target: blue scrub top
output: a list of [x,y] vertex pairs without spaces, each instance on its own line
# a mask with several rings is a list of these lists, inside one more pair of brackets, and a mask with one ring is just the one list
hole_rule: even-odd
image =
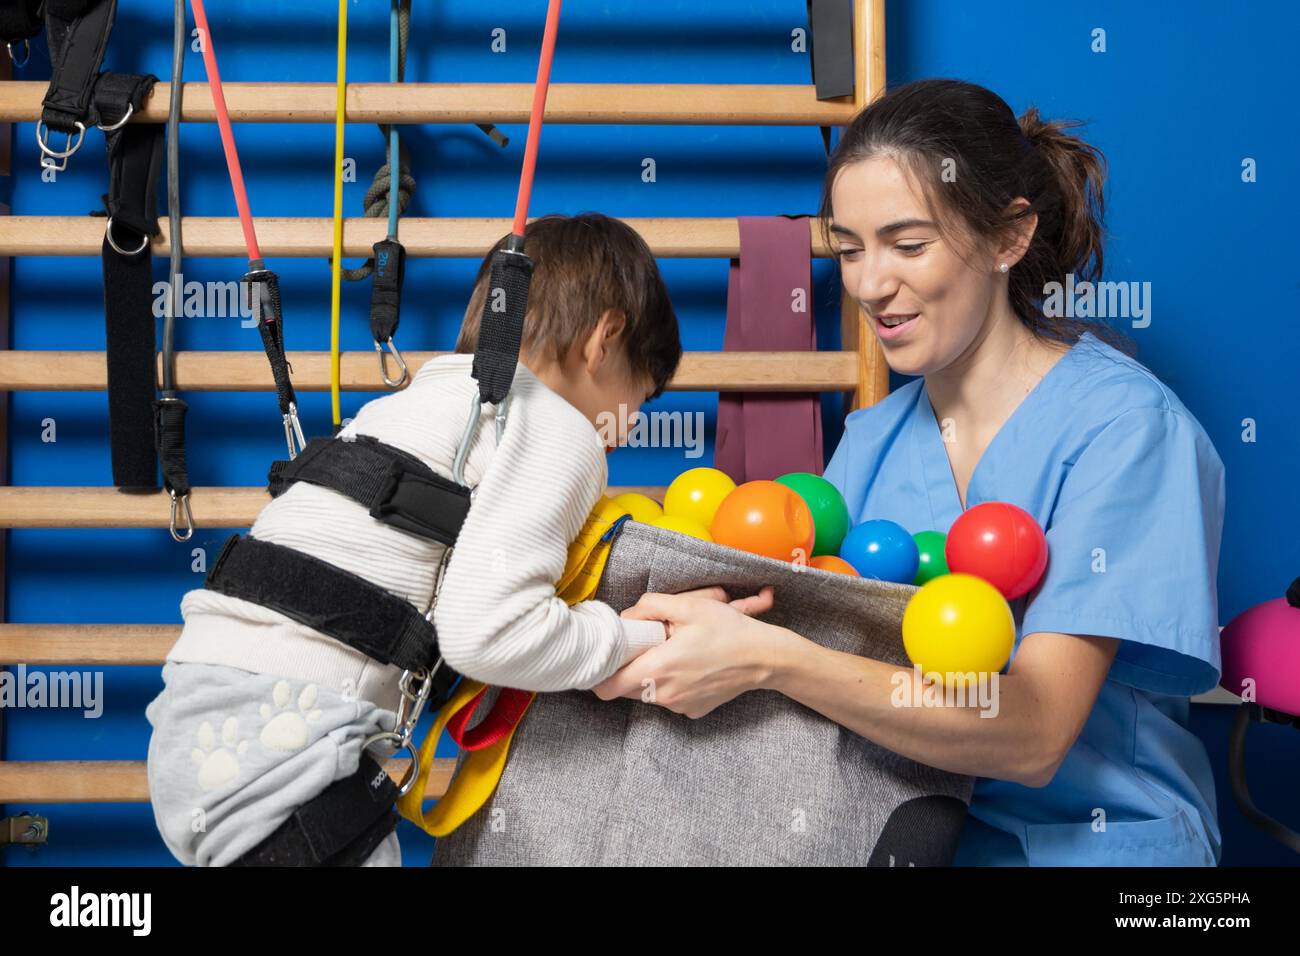
[[[1147,368],[1086,332],[1027,395],[984,451],[967,487],[967,507],[988,501],[1007,501],[1027,510],[1046,531],[1050,563],[1038,588],[1011,603],[1017,626],[1016,649],[1025,633],[1044,632],[1115,637],[1122,642],[1086,724],[1049,785],[1038,789],[999,779],[977,778],[956,865],[1216,865],[1221,854],[1213,777],[1204,744],[1188,730],[1189,696],[1216,686],[1220,672],[1216,580],[1224,507],[1224,469],[1214,447],[1195,418]],[[887,518],[912,531],[948,531],[962,509],[941,432],[920,377],[868,408],[852,412],[824,476],[843,493],[854,521]]]

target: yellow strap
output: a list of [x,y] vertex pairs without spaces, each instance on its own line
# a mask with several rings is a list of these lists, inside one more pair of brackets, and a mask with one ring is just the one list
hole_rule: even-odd
[[[517,724],[508,735],[485,748],[469,753],[460,765],[444,795],[426,812],[423,808],[425,788],[439,740],[450,718],[469,703],[486,685],[464,678],[450,700],[440,711],[420,747],[420,773],[407,793],[397,804],[400,814],[434,836],[443,836],[453,831],[478,811],[492,795],[504,770]],[[557,586],[557,594],[570,605],[589,599],[596,589],[610,552],[610,543],[599,540],[626,511],[602,495],[569,550],[565,569]]]

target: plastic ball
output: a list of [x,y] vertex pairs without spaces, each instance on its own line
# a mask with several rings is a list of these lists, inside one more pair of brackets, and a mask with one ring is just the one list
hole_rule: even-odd
[[851,564],[836,555],[819,555],[812,558],[808,563],[810,567],[830,572],[839,573],[857,577],[860,576],[858,572]]
[[722,471],[706,466],[687,470],[675,478],[666,490],[663,506],[663,513],[690,518],[708,529],[720,504],[736,487],[735,482]]
[[923,531],[913,535],[918,551],[918,567],[913,583],[917,586],[922,586],[937,577],[950,572],[945,555],[945,544],[946,536],[940,531]]
[[706,541],[712,542],[714,540],[707,528],[694,519],[677,515],[661,515],[645,523],[653,526],[677,532]]
[[875,519],[855,526],[847,533],[838,555],[852,565],[862,577],[907,584],[912,582],[917,572],[918,554],[916,543],[906,529],[891,520]]
[[718,543],[782,561],[807,560],[814,544],[815,530],[811,512],[800,496],[786,486],[770,480],[756,480],[742,484],[726,497],[718,508],[710,528],[713,538]]
[[633,520],[643,523],[651,523],[657,518],[663,516],[663,509],[657,502],[645,495],[633,492],[628,492],[615,496],[612,500],[613,504],[630,514]]
[[985,502],[968,509],[954,522],[947,535],[945,554],[950,572],[976,575],[994,585],[1008,601],[1026,594],[1038,584],[1047,565],[1048,549],[1044,533],[1032,516],[1017,506],[1003,502]]
[[924,675],[934,674],[940,682],[955,686],[968,684],[967,673],[986,674],[1000,671],[1010,657],[1015,642],[1015,625],[1011,609],[999,591],[987,581],[969,574],[955,572],[931,580],[913,595],[905,610],[902,622],[903,643],[908,656]]
[[798,472],[781,476],[774,480],[796,492],[809,507],[815,526],[815,539],[813,550],[815,556],[834,556],[838,554],[842,542],[850,527],[850,517],[847,505],[836,487],[824,478],[810,473]]

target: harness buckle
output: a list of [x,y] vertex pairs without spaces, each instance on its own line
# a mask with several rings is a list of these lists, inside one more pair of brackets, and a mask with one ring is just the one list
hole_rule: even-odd
[[[169,491],[171,499],[170,520],[170,533],[174,540],[180,543],[188,541],[192,536],[194,529],[194,525],[190,503],[190,496],[189,492],[179,497],[174,489]],[[177,534],[178,501],[183,508],[186,523],[185,534]]]
[[[86,128],[82,122],[74,121],[77,128],[76,141],[72,141],[73,133],[66,133],[65,150],[57,151],[50,148],[47,142],[48,128],[43,119],[37,121],[36,134],[42,154],[40,161],[41,168],[47,168],[57,171],[65,171],[67,167],[67,161],[70,156],[76,153],[82,144]],[[57,160],[62,160],[61,165]]]
[[390,336],[387,340],[387,347],[395,359],[401,372],[401,377],[394,381],[389,376],[387,368],[387,355],[383,350],[383,343],[376,340],[374,344],[378,357],[382,378],[386,385],[396,388],[404,384],[409,376],[407,365]]

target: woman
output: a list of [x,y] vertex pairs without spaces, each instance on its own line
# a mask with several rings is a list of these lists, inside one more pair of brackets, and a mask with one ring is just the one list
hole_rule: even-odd
[[949,79],[898,87],[862,111],[848,127],[829,165],[820,215],[839,258],[845,287],[866,313],[892,370],[919,377],[872,407],[852,412],[825,476],[843,492],[854,521],[885,517],[913,530],[947,530],[962,510],[982,501],[1009,501],[1028,510],[1046,530],[1051,561],[1039,588],[1013,603],[1018,635],[1012,660],[998,682],[998,716],[988,720],[974,707],[894,707],[895,666],[833,651],[745,615],[771,606],[771,593],[729,606],[725,594],[647,595],[625,615],[664,620],[672,637],[595,688],[602,698],[641,696],[642,680],[653,677],[659,704],[696,718],[749,689],[776,689],[864,737],[930,766],[978,777],[956,860],[958,865],[1215,865],[1221,852],[1213,780],[1204,746],[1187,728],[1190,695],[1215,686],[1220,666],[1215,587],[1224,498],[1223,464],[1195,418],[1149,371],[1114,346],[1115,333],[1043,313],[1052,284],[1101,278],[1103,159],[1096,150],[1030,111],[1018,121],[1005,102],[987,89]]

